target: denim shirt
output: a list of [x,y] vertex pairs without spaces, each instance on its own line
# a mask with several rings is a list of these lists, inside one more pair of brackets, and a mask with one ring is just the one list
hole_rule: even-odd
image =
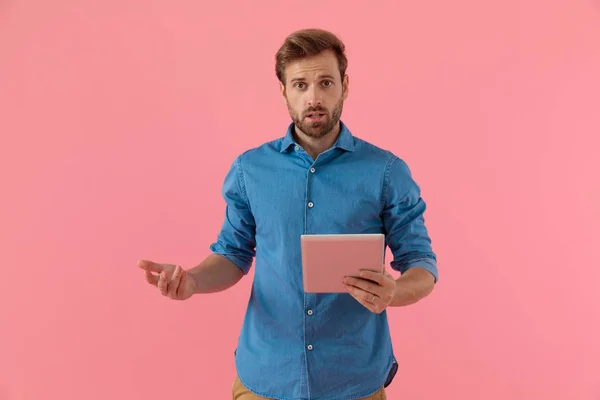
[[300,242],[301,234],[348,234],[383,233],[393,257],[389,266],[400,273],[418,265],[432,273],[437,283],[438,274],[436,259],[424,222],[425,203],[406,163],[389,151],[377,147],[353,135],[344,123],[340,121],[341,131],[335,145],[314,159],[292,139],[294,125],[290,124],[285,136],[239,154],[225,178],[222,191],[226,204],[224,223],[218,236],[210,248],[213,253],[227,257],[246,275],[254,264],[254,278],[243,324],[235,354],[235,364],[240,381],[253,392],[266,398],[326,400],[357,399],[370,395],[389,383],[396,365],[386,311],[375,315],[347,293],[319,294],[305,293],[303,287]]

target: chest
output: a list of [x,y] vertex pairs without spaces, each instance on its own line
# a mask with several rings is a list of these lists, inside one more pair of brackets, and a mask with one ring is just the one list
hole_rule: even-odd
[[367,163],[358,163],[341,158],[331,162],[312,162],[300,160],[276,165],[258,165],[245,177],[247,194],[251,209],[255,219],[257,234],[277,233],[281,234],[328,233],[365,233],[380,232],[383,228],[381,219],[382,203],[383,170]]

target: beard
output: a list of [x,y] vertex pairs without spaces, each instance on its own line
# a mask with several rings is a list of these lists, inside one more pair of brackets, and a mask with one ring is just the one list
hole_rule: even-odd
[[[321,138],[333,130],[340,120],[343,108],[343,99],[340,99],[331,112],[323,107],[311,107],[301,113],[296,112],[288,103],[288,109],[290,116],[296,127],[306,135],[313,138]],[[317,112],[325,114],[321,121],[313,122],[308,119],[307,115],[313,112]]]

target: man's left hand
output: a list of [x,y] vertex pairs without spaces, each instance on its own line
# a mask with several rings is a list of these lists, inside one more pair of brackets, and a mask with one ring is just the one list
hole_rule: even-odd
[[379,314],[385,310],[393,301],[396,289],[396,282],[392,275],[386,271],[378,272],[367,270],[362,270],[359,277],[345,277],[344,282],[350,294],[365,307],[374,313]]

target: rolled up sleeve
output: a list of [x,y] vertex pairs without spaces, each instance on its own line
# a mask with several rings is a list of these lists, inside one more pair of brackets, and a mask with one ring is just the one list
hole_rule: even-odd
[[431,241],[424,220],[424,213],[427,207],[421,196],[420,188],[413,179],[408,165],[398,157],[394,156],[390,160],[387,166],[384,179],[383,202],[383,220],[386,237],[386,242],[393,255],[392,268],[402,273],[413,267],[419,267],[427,269],[434,277],[436,283],[438,280],[437,255],[432,251]]
[[233,163],[229,171],[226,175],[222,188],[222,195],[226,204],[224,222],[215,242],[210,245],[210,249],[214,254],[218,254],[226,258],[235,264],[244,274],[248,274],[252,264],[255,254],[255,220],[250,208],[246,193],[243,173],[240,155]]

